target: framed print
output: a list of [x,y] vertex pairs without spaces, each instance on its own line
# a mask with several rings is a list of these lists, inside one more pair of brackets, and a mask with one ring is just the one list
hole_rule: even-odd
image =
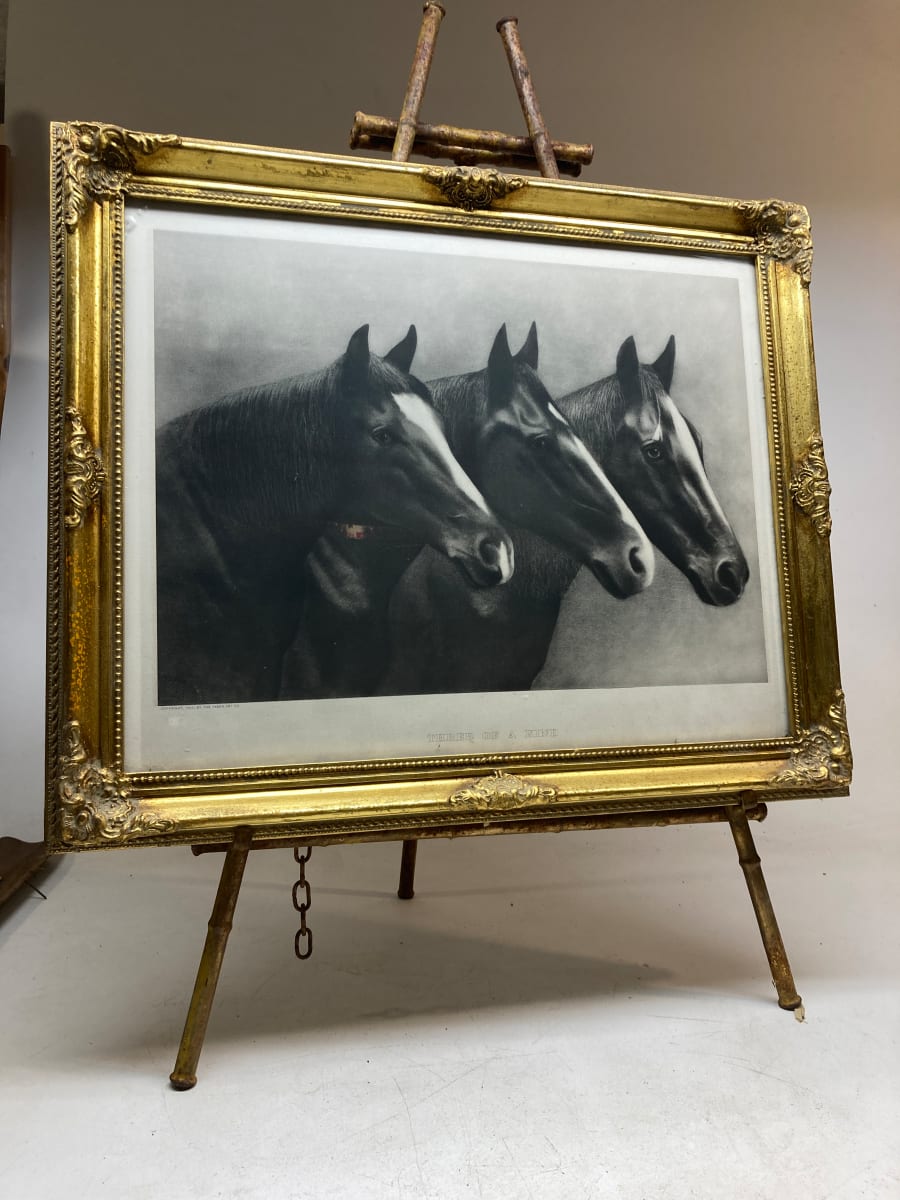
[[52,126],[53,256],[47,830],[54,850],[162,842],[213,842],[240,825],[274,837],[356,839],[531,826],[551,828],[600,814],[703,808],[737,796],[758,799],[846,793],[852,768],[837,658],[828,540],[830,492],[818,420],[808,302],[811,250],[808,215],[797,205],[659,194],[222,144],[75,122]]

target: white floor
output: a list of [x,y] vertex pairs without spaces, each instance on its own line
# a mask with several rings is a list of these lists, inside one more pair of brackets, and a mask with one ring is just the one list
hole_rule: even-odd
[[397,845],[318,849],[310,862],[315,953],[305,965],[294,960],[290,888],[296,869],[288,851],[251,854],[195,1091],[175,1093],[168,1082],[222,857],[192,858],[187,850],[125,851],[65,858],[39,880],[48,900],[24,892],[0,913],[1,1004],[0,1193],[4,1198],[316,1198],[524,1198],[885,1200],[900,1197],[900,1007],[896,872],[879,830],[835,800],[776,806],[754,831],[806,1011],[805,1023],[778,1009],[729,832],[721,826],[431,842],[420,847],[417,898],[406,904],[395,899]]

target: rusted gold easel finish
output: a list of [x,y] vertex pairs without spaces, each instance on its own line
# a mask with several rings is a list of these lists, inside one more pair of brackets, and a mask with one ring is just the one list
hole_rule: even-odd
[[796,990],[792,973],[761,867],[761,861],[755,847],[748,821],[748,815],[743,806],[735,806],[727,810],[730,826],[767,955],[780,1007],[789,1011],[796,1011],[802,1020],[802,1001]]
[[[392,160],[407,161],[411,152],[452,159],[460,163],[537,167],[546,178],[558,179],[561,173],[576,176],[593,155],[593,147],[552,141],[542,117],[518,33],[516,18],[505,18],[497,24],[528,127],[530,141],[497,132],[418,124],[418,115],[432,61],[436,38],[445,9],[433,0],[425,3],[422,23],[399,122],[357,112],[351,136],[351,146],[386,149],[393,137]],[[418,840],[425,838],[643,827],[720,822],[730,826],[759,927],[781,1008],[803,1012],[748,822],[766,818],[766,806],[750,797],[717,807],[623,813],[555,821],[526,820],[490,825],[480,822],[468,826],[432,827],[403,842],[398,897],[413,898]],[[196,1073],[249,850],[295,846],[297,838],[255,837],[252,827],[236,828],[232,841],[193,847],[195,854],[225,851],[225,860],[171,1082],[177,1090],[188,1090],[198,1082]],[[359,840],[395,840],[395,835],[371,833],[362,838],[341,835],[304,838],[304,844],[321,845]]]
[[169,1077],[175,1090],[188,1090],[197,1084],[196,1070],[203,1044],[218,980],[253,834],[251,828],[243,827],[235,831],[234,839],[227,850],[219,885],[208,927],[208,931],[174,1069]]
[[[765,804],[744,802],[726,806],[663,812],[626,813],[561,821],[524,821],[484,828],[483,824],[449,829],[433,828],[421,834],[422,838],[570,831],[582,829],[612,829],[727,822],[731,829],[756,916],[780,1007],[802,1016],[802,1002],[796,988],[748,822],[766,818]],[[197,1083],[197,1069],[249,849],[284,849],[294,844],[290,838],[253,838],[253,831],[246,827],[237,830],[231,842],[194,847],[195,854],[225,851],[226,856],[174,1071],[169,1078],[177,1090],[188,1090]],[[323,836],[309,839],[312,845],[347,842],[351,838]],[[408,844],[414,861],[417,841]],[[388,833],[384,840],[394,840]],[[370,835],[364,840],[378,840]]]

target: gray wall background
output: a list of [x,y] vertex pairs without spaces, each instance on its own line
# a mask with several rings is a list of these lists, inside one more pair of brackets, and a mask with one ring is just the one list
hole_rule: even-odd
[[[841,831],[894,813],[893,746],[900,715],[897,682],[898,508],[895,479],[900,373],[895,345],[900,314],[900,157],[896,152],[900,10],[892,0],[861,0],[852,7],[806,0],[767,0],[740,8],[699,0],[671,6],[659,0],[558,1],[520,0],[515,10],[546,118],[556,137],[595,142],[595,163],[583,177],[598,182],[750,198],[772,196],[801,201],[811,209],[816,254],[812,291],[823,434],[833,483],[833,549],[844,680],[857,764],[854,799],[811,809],[810,821]],[[341,153],[355,108],[396,116],[420,17],[419,0],[350,1],[313,7],[290,0],[259,0],[251,7],[200,0],[159,0],[153,7],[120,0],[11,0],[6,135],[14,153],[13,355],[0,453],[0,832],[38,839],[42,824],[47,342],[47,123],[52,119],[101,119],[139,129]],[[422,118],[518,131],[523,124],[493,21],[504,13],[478,0],[446,0],[447,11]]]

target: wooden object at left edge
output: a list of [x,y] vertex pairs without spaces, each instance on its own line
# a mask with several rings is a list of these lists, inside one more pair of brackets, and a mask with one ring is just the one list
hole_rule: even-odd
[[[11,157],[9,147],[0,144],[0,424],[1,428],[7,384],[10,344],[10,290],[11,268],[10,179]],[[0,837],[0,906],[8,899],[36,873],[49,857],[44,842],[24,842],[14,837]]]

